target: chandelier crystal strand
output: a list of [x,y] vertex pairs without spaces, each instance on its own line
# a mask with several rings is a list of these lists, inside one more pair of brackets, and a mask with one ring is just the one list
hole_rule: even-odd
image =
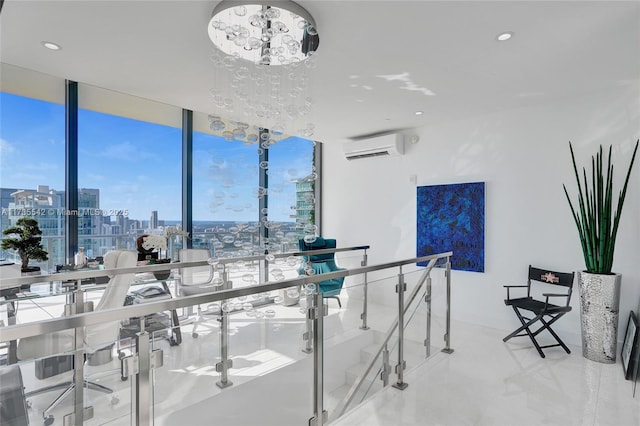
[[[211,130],[230,141],[237,140],[252,144],[257,142],[264,150],[287,134],[295,134],[307,138],[313,135],[313,124],[310,119],[313,103],[309,90],[310,70],[315,67],[317,60],[315,53],[320,41],[313,18],[307,11],[292,1],[273,0],[249,2],[223,1],[215,7],[208,28],[209,37],[218,49],[211,57],[215,67],[215,85],[210,91],[214,113],[209,117]],[[268,137],[261,137],[260,129],[269,129]]]

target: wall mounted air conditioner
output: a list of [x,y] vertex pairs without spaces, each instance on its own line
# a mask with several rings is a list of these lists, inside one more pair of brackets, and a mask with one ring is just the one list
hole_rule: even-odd
[[344,143],[343,148],[346,159],[350,160],[382,156],[395,156],[404,154],[404,137],[400,134],[388,134],[385,135],[352,141]]

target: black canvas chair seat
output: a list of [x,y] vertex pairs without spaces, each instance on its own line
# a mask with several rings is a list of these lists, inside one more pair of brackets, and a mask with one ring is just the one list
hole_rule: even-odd
[[[502,340],[505,342],[514,337],[528,336],[536,348],[541,357],[546,357],[542,349],[551,347],[560,346],[569,354],[569,349],[550,326],[573,308],[569,306],[574,278],[574,273],[555,272],[545,269],[529,266],[527,285],[504,286],[507,290],[507,298],[504,305],[511,306],[522,325]],[[557,287],[563,291],[548,292],[540,294],[545,301],[537,299],[532,296],[532,282],[539,286]],[[558,343],[542,346],[536,341],[536,336],[546,329]],[[527,297],[511,298],[510,290],[516,288],[527,289]],[[564,302],[564,304],[549,303],[550,298]],[[523,313],[530,316],[533,314],[533,318],[524,317]],[[532,330],[534,326],[539,328]]]
[[527,298],[522,298],[507,300],[505,300],[505,304],[509,306],[514,306],[534,313],[537,315],[546,312],[550,313],[565,312],[569,312],[572,308],[569,306],[558,306],[550,303],[546,304],[543,302],[529,297]]

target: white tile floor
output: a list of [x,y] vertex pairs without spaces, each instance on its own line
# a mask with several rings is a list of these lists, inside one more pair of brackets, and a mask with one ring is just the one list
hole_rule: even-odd
[[337,421],[331,426],[462,425],[640,425],[640,388],[632,398],[632,382],[624,380],[621,364],[601,364],[582,358],[580,347],[571,347],[572,354],[568,355],[560,348],[546,349],[546,359],[540,358],[525,336],[503,344],[502,339],[508,332],[462,323],[453,322],[452,330],[454,354],[439,353],[427,362],[408,373],[405,380],[409,385],[404,391],[389,387]]
[[[568,355],[560,348],[546,349],[547,359],[541,359],[526,337],[515,339],[505,344],[502,339],[508,332],[453,321],[452,326],[452,354],[436,353],[423,364],[410,366],[404,377],[409,387],[403,391],[390,387],[375,395],[337,421],[331,426],[462,425],[640,425],[640,390],[632,399],[632,382],[624,380],[620,363],[609,365],[596,363],[582,358],[579,347],[572,347],[573,354]],[[271,410],[302,410],[305,421],[310,413],[310,394],[306,389],[294,397],[285,395],[285,390],[296,381],[310,381],[306,366],[304,378],[292,378],[283,368],[299,361],[308,362],[308,357],[300,351],[304,320],[297,307],[281,307],[274,320],[258,322],[238,317],[230,327],[235,368],[230,373],[235,386],[222,391],[214,384],[220,377],[213,366],[218,359],[217,322],[213,319],[196,340],[190,336],[190,326],[184,326],[183,345],[170,348],[165,340],[158,343],[165,351],[165,364],[156,376],[156,424],[190,426],[210,424],[226,426],[252,423],[241,420],[250,412],[258,410],[264,405]],[[110,396],[88,391],[86,399],[96,406],[96,417],[85,424],[130,425],[130,382],[120,382],[118,374],[97,375],[100,382],[115,388],[119,402],[114,403]],[[360,301],[343,297],[343,308],[339,310],[331,305],[333,331],[346,334],[359,328]],[[392,309],[370,306],[370,327],[386,331]],[[273,370],[283,382],[275,388],[256,384],[253,389],[244,384]],[[38,413],[55,395],[50,393],[35,399],[31,414],[32,424],[40,424]],[[229,415],[212,411],[214,404],[233,405]],[[28,388],[39,387],[47,383],[24,377]],[[69,409],[62,406],[56,414],[56,424]],[[409,336],[418,341],[419,333],[409,330]],[[282,426],[299,423],[261,423]],[[103,369],[87,368],[90,374]],[[24,304],[22,313],[28,312],[28,304]],[[439,319],[434,317],[434,326],[438,325]]]

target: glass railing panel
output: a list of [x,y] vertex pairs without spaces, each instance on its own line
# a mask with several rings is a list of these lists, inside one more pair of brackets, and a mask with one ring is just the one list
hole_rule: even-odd
[[[426,268],[413,265],[404,265],[402,269],[402,279],[406,286],[403,303],[405,307],[402,347],[402,356],[400,356],[400,329],[392,327],[397,323],[399,298],[395,288],[399,281],[400,268],[393,268],[367,274],[367,324],[370,329],[366,332],[371,336],[371,343],[360,348],[362,361],[356,366],[348,368],[347,383],[339,387],[335,386],[335,371],[340,367],[332,366],[329,370],[325,367],[325,407],[329,412],[329,418],[333,420],[352,409],[381,390],[386,384],[402,386],[411,370],[433,358],[445,347],[446,319],[446,285],[445,270],[441,268],[433,268],[429,274],[425,274]],[[353,329],[354,318],[361,318],[348,309],[353,307],[355,312],[361,312],[365,283],[347,285],[346,291],[349,295],[347,309],[341,317],[346,336],[349,329]],[[398,367],[401,363],[405,365],[401,378],[398,374]],[[348,277],[357,283],[359,277]],[[371,360],[377,355],[378,359],[372,364]],[[329,359],[337,351],[333,348]],[[426,304],[427,298],[431,301],[430,305]],[[329,362],[325,357],[325,366]]]
[[[405,294],[407,309],[404,318],[405,321],[403,354],[406,365],[404,372],[405,376],[412,370],[423,363],[427,356],[427,352],[432,353],[436,350],[432,348],[428,351],[426,345],[427,339],[431,342],[438,340],[431,329],[431,334],[426,331],[432,326],[434,321],[433,314],[429,317],[426,299],[429,285],[423,274],[425,268],[418,268],[404,273],[404,279],[407,284],[407,291]],[[398,354],[398,334],[396,333],[393,340],[392,351],[391,355],[397,364]],[[409,305],[411,292],[421,283],[421,285],[411,305]],[[431,286],[433,289],[433,281]],[[439,339],[441,342],[441,335]]]
[[[303,351],[305,344],[302,336],[306,331],[306,311],[302,312],[299,304],[289,306],[273,303],[276,295],[261,293],[260,297],[242,297],[193,308],[188,318],[181,322],[182,343],[172,346],[166,338],[166,332],[162,330],[154,331],[153,348],[163,350],[164,365],[154,370],[154,416],[156,424],[231,424],[306,424],[311,412],[311,388],[312,372],[308,361],[309,355]],[[224,309],[227,332],[226,338],[221,337],[225,326],[221,320],[221,309]],[[223,371],[225,346],[227,351],[227,372]],[[197,334],[192,333],[195,325]]]
[[[432,281],[432,292],[431,297],[432,301],[431,310],[431,338],[430,342],[431,346],[431,356],[439,354],[446,346],[445,336],[447,333],[447,281],[444,268],[434,268],[431,273]],[[455,339],[455,331],[450,331],[450,337],[453,335]]]
[[[84,393],[84,407],[92,407],[91,419],[86,419],[84,424],[88,426],[101,425],[132,425],[132,400],[134,394],[133,389],[134,382],[131,378],[123,376],[121,360],[134,352],[132,339],[128,337],[121,337],[117,341],[99,343],[95,341],[88,350],[83,371],[86,385]],[[87,326],[88,331],[92,328],[107,328],[105,323],[98,326]],[[122,331],[120,327],[120,335],[122,336]]]
[[[76,404],[76,359],[81,361],[80,373],[84,379],[77,382],[82,386],[83,412],[86,425],[115,424],[131,424],[131,387],[129,383],[121,380],[120,363],[117,349],[126,346],[126,342],[113,341],[97,342],[80,350],[64,349],[73,347],[74,337],[74,330],[64,330],[59,332],[44,334],[21,339],[17,343],[17,354],[19,361],[14,364],[5,364],[0,367],[1,381],[3,394],[3,417],[10,411],[15,420],[6,424],[67,424],[75,416]],[[29,420],[28,423],[23,420],[25,412]],[[9,396],[11,403],[5,399],[5,395]],[[2,417],[2,425],[8,419]],[[4,409],[10,405],[9,411]]]
[[[351,276],[347,278],[346,285],[341,294],[343,307],[336,312],[337,323],[331,316],[335,301],[328,299],[329,309],[329,316],[325,318],[324,407],[329,413],[329,418],[334,419],[345,408],[346,398],[352,399],[346,410],[351,409],[373,392],[383,388],[381,377],[383,362],[382,354],[370,368],[371,360],[377,353],[397,313],[397,297],[395,290],[397,282],[397,270],[391,269],[368,274],[366,287],[367,295],[367,330],[362,329],[363,323],[362,318],[365,287],[364,276]],[[389,368],[395,364],[393,359],[389,359]],[[357,389],[353,387],[361,381],[361,385]],[[394,377],[389,376],[390,383]]]
[[41,404],[39,402],[34,409],[30,398],[28,401],[25,394],[25,385],[28,381],[30,391],[35,387],[32,383],[37,379],[32,378],[34,369],[33,361],[25,361],[10,365],[4,364],[0,366],[0,385],[2,392],[2,410],[0,410],[0,424],[16,425],[41,424],[43,420]]
[[[197,308],[185,309],[185,315],[179,318],[174,311],[158,312],[145,317],[145,328],[150,334],[151,359],[154,351],[162,351],[162,365],[151,369],[152,417],[156,424],[172,423],[166,419],[184,407],[186,401],[196,401],[212,395],[213,384],[207,380],[212,370],[215,371],[215,363],[208,349],[215,344],[218,326],[217,317],[207,306],[203,306],[200,312]],[[197,332],[192,333],[195,320],[198,314]],[[194,345],[193,342],[198,342],[201,346]]]
[[[46,356],[36,356],[47,352],[46,347],[51,345],[54,337],[44,335],[25,339],[21,342],[19,354],[26,359],[20,360],[15,364],[4,365],[0,368],[2,391],[11,393],[13,417],[23,419],[25,414],[29,417],[29,424],[42,424],[45,419],[52,419],[45,424],[50,424],[54,419],[59,418],[61,424],[63,417],[74,411],[74,394],[70,394],[55,407],[49,408],[52,403],[68,389],[73,379],[73,351],[52,351]],[[27,408],[26,413],[20,403],[21,398]],[[7,423],[10,424],[28,424],[24,422]],[[23,388],[17,388],[21,381]],[[3,400],[3,413],[5,403]]]
[[269,279],[270,281],[282,279],[287,279],[296,278],[299,274],[302,258],[298,256],[290,256],[276,257],[275,254],[280,254],[279,252],[275,252],[273,257],[269,256],[268,269],[269,267]]
[[346,268],[350,269],[357,268],[361,267],[364,260],[364,250],[356,250],[350,251],[339,252],[335,254],[336,265],[342,268]]

